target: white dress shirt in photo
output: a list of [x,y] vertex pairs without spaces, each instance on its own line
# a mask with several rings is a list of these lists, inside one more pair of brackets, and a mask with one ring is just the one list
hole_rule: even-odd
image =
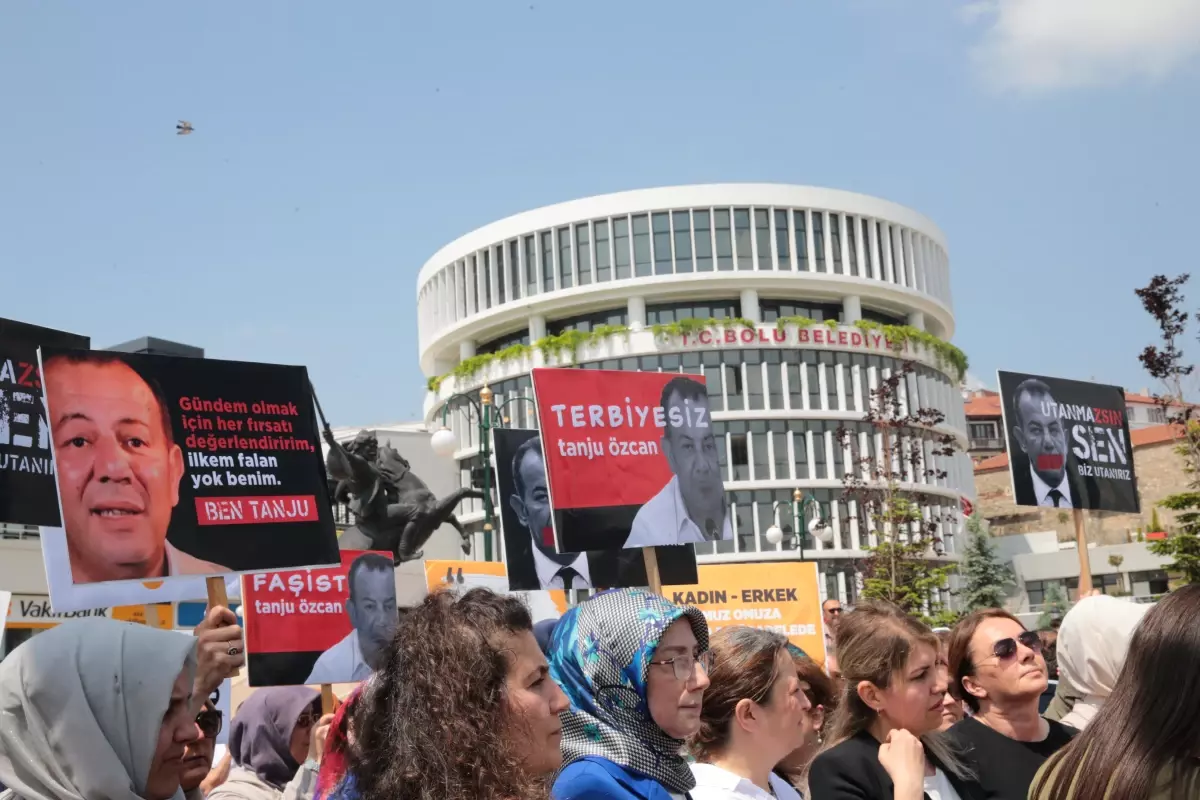
[[370,677],[372,670],[365,661],[359,643],[357,631],[352,629],[348,635],[332,647],[322,653],[305,683],[307,685],[343,683],[363,681]]
[[[680,490],[677,476],[673,476],[670,482],[654,497],[644,504],[635,517],[630,535],[625,544],[625,548],[701,543],[708,541],[700,527],[689,518]],[[733,535],[730,513],[726,510],[721,540],[733,540]]]
[[793,787],[781,780],[770,780],[771,791],[766,791],[750,781],[724,769],[711,764],[692,763],[690,767],[698,785],[689,793],[693,800],[800,800],[800,795]]
[[565,569],[573,569],[576,574],[573,578],[571,589],[591,589],[589,562],[586,553],[580,553],[574,561],[565,565],[560,564],[550,559],[534,544],[533,549],[533,556],[540,588],[547,590],[556,589],[564,589],[564,579],[560,573]]
[[[1030,471],[1034,491],[1038,506],[1047,507],[1074,508],[1070,487],[1065,468],[1063,474],[1063,478],[1057,487],[1050,487],[1038,474],[1031,464]],[[1062,496],[1056,506],[1055,498],[1049,495],[1056,489]]]

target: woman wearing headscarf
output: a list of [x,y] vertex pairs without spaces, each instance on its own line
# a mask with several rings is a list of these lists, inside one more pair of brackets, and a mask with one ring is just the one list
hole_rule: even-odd
[[1061,720],[1062,724],[1081,730],[1089,724],[1116,686],[1116,680],[1123,665],[1135,630],[1150,606],[1101,595],[1088,597],[1077,603],[1065,616],[1057,639],[1057,659],[1060,672],[1081,697]]
[[191,698],[195,667],[195,639],[134,624],[92,618],[65,623],[19,646],[0,665],[0,780],[7,788],[0,800],[180,800],[180,780],[185,746],[198,737]]
[[320,754],[311,754],[312,735],[320,714],[320,696],[317,691],[306,687],[272,687],[257,690],[244,701],[233,718],[229,740],[234,765],[226,781],[209,794],[207,800],[307,800],[313,797]]
[[555,628],[549,650],[551,676],[564,689],[572,706],[561,715],[563,764],[551,791],[556,800],[590,800],[594,798],[636,798],[658,800],[681,797],[696,785],[683,751],[684,741],[700,729],[702,700],[708,684],[708,627],[702,612],[694,607],[681,607],[642,590],[625,589],[600,593],[567,612]]

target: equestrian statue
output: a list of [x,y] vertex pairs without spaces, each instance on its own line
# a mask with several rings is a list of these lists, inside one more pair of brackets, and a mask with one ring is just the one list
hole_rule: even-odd
[[334,502],[347,503],[357,522],[356,527],[343,533],[339,540],[339,547],[344,550],[370,549],[392,551],[395,564],[423,558],[422,547],[443,523],[449,523],[460,533],[463,553],[470,554],[471,537],[453,513],[463,497],[483,499],[483,492],[473,488],[460,488],[440,500],[417,475],[412,473],[410,465],[397,450],[386,444],[381,447],[374,432],[362,429],[352,442],[344,446],[335,440],[331,428],[324,423],[323,437],[329,446],[326,462]]

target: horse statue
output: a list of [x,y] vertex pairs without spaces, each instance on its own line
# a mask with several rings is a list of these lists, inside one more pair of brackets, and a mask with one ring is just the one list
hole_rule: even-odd
[[423,558],[422,547],[444,522],[451,525],[461,534],[463,553],[470,554],[470,535],[454,515],[454,510],[464,497],[483,499],[483,492],[473,488],[460,488],[440,500],[420,478],[411,472],[410,465],[397,450],[388,445],[380,446],[374,432],[361,430],[352,442],[345,446],[335,441],[330,427],[326,424],[322,435],[330,448],[326,459],[327,469],[334,482],[333,496],[334,502],[347,502],[357,521],[356,528],[344,532],[339,541],[340,549],[370,549],[392,551],[395,565]]

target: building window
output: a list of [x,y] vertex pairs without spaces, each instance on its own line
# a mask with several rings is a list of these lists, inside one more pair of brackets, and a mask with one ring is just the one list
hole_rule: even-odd
[[757,264],[759,270],[773,270],[771,247],[771,237],[768,211],[762,209],[754,210],[753,216],[755,229],[754,234],[757,253]]
[[[743,432],[730,435],[730,459],[732,467],[732,479],[736,481],[750,480],[750,465],[748,445],[748,435]],[[746,423],[730,423],[731,428],[739,424],[744,429]]]
[[748,209],[735,209],[734,214],[736,255],[737,261],[737,270],[754,270],[753,251],[751,242],[750,213]]
[[651,259],[651,249],[649,220],[646,214],[632,216],[635,275],[639,277],[645,277],[653,274]]
[[530,343],[528,328],[524,329],[478,345],[475,351],[479,354],[494,353],[516,344],[529,345]]
[[541,243],[541,251],[542,259],[541,266],[544,292],[552,292],[554,289],[554,251],[552,235],[550,231],[545,231],[540,233]]
[[746,382],[748,398],[748,408],[752,410],[761,410],[765,408],[763,369],[761,362],[761,353],[757,351],[748,351],[745,355]]
[[843,274],[841,242],[841,231],[840,216],[836,213],[829,213],[829,219],[830,233],[832,254],[833,270],[834,274]]
[[993,440],[997,438],[996,431],[996,422],[971,422],[969,425],[969,432],[971,440]]
[[872,275],[871,262],[871,251],[869,229],[869,222],[866,218],[862,218],[860,232],[861,240],[863,247],[863,258],[862,273],[863,277],[877,277],[881,272],[877,267],[874,276]]
[[835,319],[843,322],[843,307],[839,304],[806,303],[781,300],[765,299],[760,301],[760,310],[761,318],[764,323],[776,322],[779,318],[790,317],[803,317],[818,322]]
[[524,238],[524,254],[526,269],[526,297],[531,296],[537,293],[538,286],[537,279],[538,274],[537,259],[537,248],[535,236],[530,235]]
[[670,217],[667,212],[653,214],[652,221],[654,256],[654,275],[667,275],[672,273],[672,259]]
[[696,210],[694,214],[695,239],[696,251],[696,267],[698,272],[713,272],[713,251],[710,212],[706,210]]
[[862,311],[862,319],[875,322],[886,325],[902,325],[906,323],[906,319],[898,315],[872,309],[863,308]]
[[776,248],[778,256],[779,270],[791,270],[789,216],[787,210],[776,210],[774,213],[775,235]]
[[734,267],[733,262],[733,256],[730,212],[726,209],[717,209],[714,213],[715,219],[717,267],[719,271],[732,271]]
[[1166,412],[1164,408],[1160,406],[1153,406],[1148,408],[1148,419],[1151,424],[1166,424]]
[[778,480],[787,480],[792,478],[790,467],[791,463],[788,446],[789,433],[787,429],[787,422],[779,420],[771,420],[769,424],[772,448],[772,458],[774,470],[773,479]]
[[515,239],[508,242],[508,258],[509,280],[508,284],[511,294],[511,299],[515,301],[520,299],[522,295],[521,287],[519,242]]
[[632,278],[631,263],[631,256],[629,236],[629,223],[627,218],[618,218],[613,220],[613,240],[616,275],[617,280]]
[[672,215],[672,222],[674,246],[675,272],[680,273],[690,273],[694,271],[691,234],[691,225],[688,211],[675,211]]
[[794,210],[795,229],[796,253],[799,271],[809,271],[807,229],[808,231],[807,218],[807,212],[804,210]]
[[506,301],[506,289],[507,273],[504,262],[504,245],[499,245],[494,248],[494,270],[496,274],[497,304],[502,306]]
[[669,303],[649,305],[646,310],[648,325],[667,324],[686,319],[708,320],[713,319],[731,319],[737,317],[739,312],[739,301],[722,301],[691,303]]
[[589,233],[589,229],[586,223],[576,225],[575,231],[580,285],[588,285],[592,283],[591,268],[591,257]]
[[859,276],[856,240],[857,219],[853,217],[846,217],[846,224],[847,246],[848,251],[849,267],[849,275],[854,276]]
[[559,254],[559,288],[569,288],[573,286],[571,230],[568,226],[557,230]]
[[725,383],[726,407],[729,411],[743,410],[744,406],[743,394],[744,390],[741,358],[735,353],[728,352],[725,354],[726,360],[724,371]]
[[609,223],[605,220],[595,222],[596,250],[596,272],[597,282],[609,282],[612,278],[612,262],[609,238]]
[[812,216],[812,222],[814,246],[816,255],[816,271],[823,273],[827,272],[826,263],[826,252],[824,236],[824,213],[819,211],[813,211]]
[[1168,574],[1162,570],[1154,570],[1152,571],[1142,571],[1129,573],[1133,597],[1156,597],[1170,592]]

